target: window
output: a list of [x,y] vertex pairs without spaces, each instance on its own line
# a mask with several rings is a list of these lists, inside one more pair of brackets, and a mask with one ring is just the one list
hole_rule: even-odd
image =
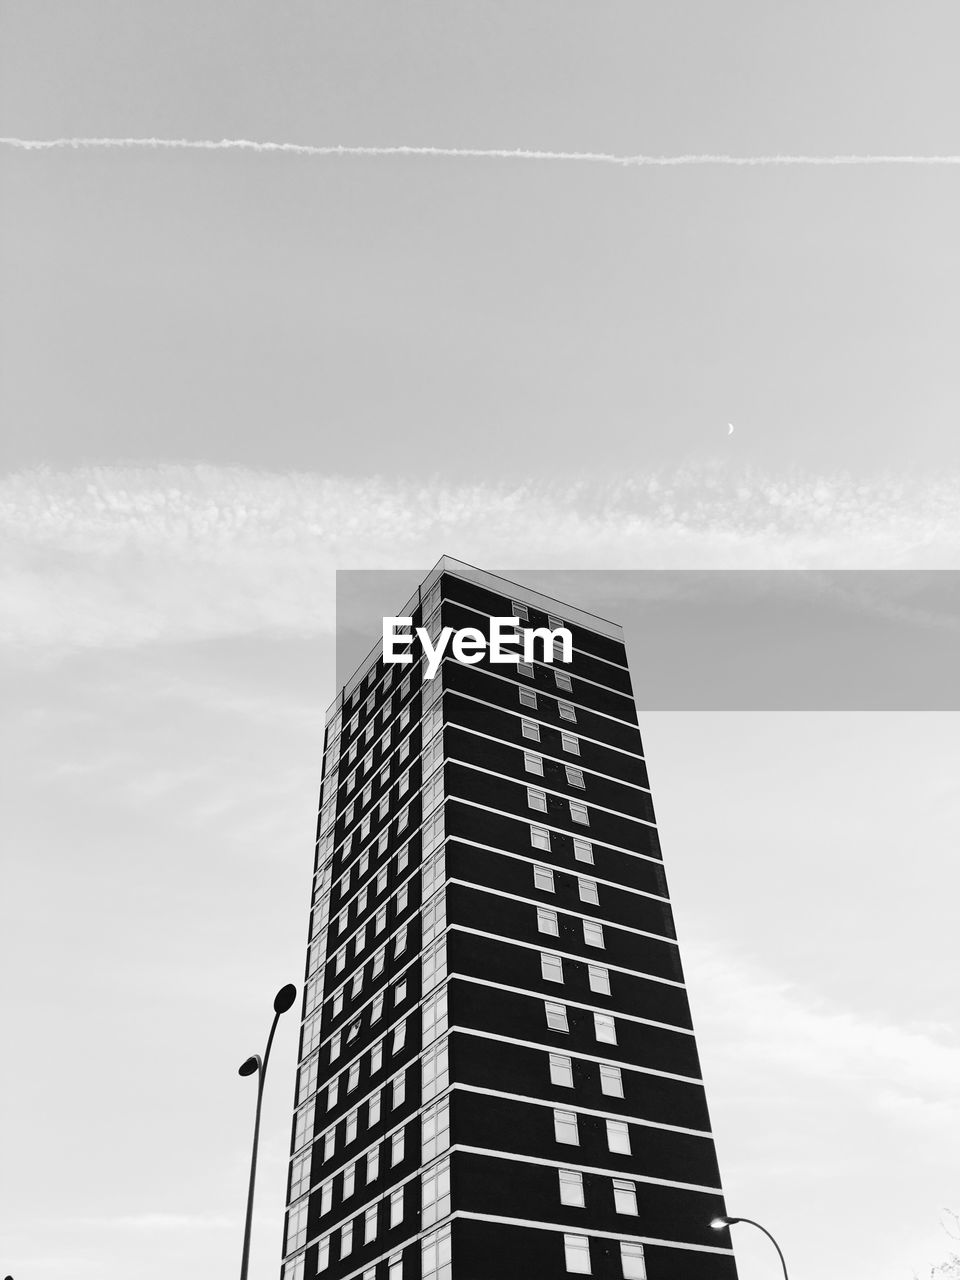
[[623,1090],[621,1068],[614,1066],[601,1064],[600,1069],[600,1081],[602,1094],[622,1098],[624,1094]]
[[585,789],[585,784],[583,770],[569,765],[565,765],[565,771],[568,784],[575,787]]
[[381,991],[376,994],[373,1000],[371,1008],[371,1025],[379,1020],[383,1013],[384,1001],[384,993]]
[[305,1254],[301,1254],[294,1258],[289,1258],[285,1261],[282,1272],[282,1280],[303,1280],[305,1264]]
[[341,1197],[344,1201],[350,1198],[354,1194],[355,1186],[355,1167],[352,1163],[344,1170]]
[[330,1237],[326,1236],[321,1239],[318,1249],[318,1254],[316,1268],[318,1272],[326,1269],[329,1265],[330,1243]]
[[540,740],[540,728],[537,722],[531,720],[526,718],[522,718],[522,737],[539,742]]
[[570,800],[570,812],[572,820],[583,825],[589,825],[589,817],[587,807],[582,803]]
[[394,957],[400,956],[406,947],[407,939],[407,928],[406,924],[401,927],[396,936],[394,946]]
[[617,1044],[615,1020],[613,1016],[595,1011],[594,1015],[595,1033],[597,1041],[605,1043]]
[[620,1179],[613,1179],[614,1200],[615,1208],[618,1213],[637,1215],[638,1211],[636,1191],[636,1186],[632,1181]]
[[647,1274],[645,1265],[643,1245],[624,1241],[620,1243],[622,1274],[625,1280],[646,1280]]
[[584,940],[587,945],[602,948],[604,947],[603,926],[596,922],[584,920],[583,925],[583,930]]
[[378,934],[382,932],[386,926],[386,910],[384,906],[376,913],[375,920],[375,933]]
[[359,1078],[360,1066],[359,1062],[355,1062],[349,1067],[347,1082],[347,1092],[355,1090],[359,1082]]
[[394,1054],[398,1053],[403,1046],[405,1039],[406,1021],[394,1028],[391,1052]]
[[550,1054],[549,1059],[550,1082],[556,1086],[573,1088],[574,1084],[572,1069],[572,1059],[566,1055]]
[[546,1021],[548,1028],[554,1030],[562,1032],[568,1032],[567,1011],[565,1005],[549,1002],[545,1002],[545,1007]]
[[377,977],[383,970],[385,957],[385,953],[382,948],[375,955],[373,960],[372,977]]
[[541,969],[542,977],[546,980],[561,983],[563,982],[563,966],[561,957],[547,953],[541,954]]
[[321,1217],[330,1211],[332,1204],[333,1183],[331,1178],[321,1188],[321,1196],[320,1213]]
[[597,882],[589,879],[581,878],[578,882],[579,897],[582,902],[595,905],[599,902]]
[[[403,1280],[403,1269],[402,1254],[396,1254],[391,1256],[388,1262],[388,1275],[387,1280]],[[375,1280],[376,1268],[373,1268],[370,1280]]]
[[577,737],[565,732],[561,732],[561,745],[563,750],[571,754],[580,755],[579,741]]
[[576,722],[576,712],[574,706],[570,703],[559,700],[558,705],[559,716],[561,720],[572,722]]
[[323,1157],[323,1161],[326,1162],[330,1160],[334,1152],[336,1136],[334,1129],[330,1129],[324,1136]]
[[402,1129],[393,1135],[391,1142],[391,1165],[395,1166],[404,1159],[405,1131]]
[[533,847],[546,851],[549,851],[551,847],[551,839],[549,830],[535,825],[531,825],[531,843]]
[[609,996],[611,993],[609,971],[602,966],[594,965],[589,965],[588,970],[589,986],[592,991]]
[[361,1019],[357,1017],[351,1024],[347,1033],[347,1042],[354,1040],[359,1034],[361,1026]]
[[535,691],[524,687],[520,687],[519,692],[519,700],[521,705],[534,709],[537,709],[537,695]]
[[382,1041],[373,1046],[371,1052],[370,1071],[372,1076],[382,1067],[383,1049]]
[[[440,1231],[424,1237],[421,1246],[421,1280],[450,1280],[452,1268],[450,1230],[449,1224]],[[391,1275],[390,1280],[395,1280]]]
[[402,831],[407,827],[409,819],[409,806],[406,806],[399,814],[397,822],[397,829],[398,833]]
[[332,1062],[338,1057],[340,1052],[341,1032],[336,1032],[331,1038],[329,1042],[329,1061]]
[[408,866],[409,850],[409,846],[405,846],[396,854],[396,869],[398,875]]
[[352,1251],[353,1245],[353,1222],[351,1221],[340,1228],[340,1255],[341,1259],[345,1257]]
[[450,1212],[450,1173],[448,1160],[443,1160],[422,1175],[421,1181],[422,1191],[422,1226],[431,1226]]
[[379,870],[376,880],[376,896],[380,896],[386,889],[387,885],[387,879],[388,873],[386,868]]
[[421,1126],[421,1163],[426,1165],[449,1147],[449,1099],[445,1098],[438,1103],[425,1109],[422,1115]]
[[372,1184],[379,1176],[379,1148],[375,1148],[368,1153],[366,1159],[366,1180],[367,1184]]
[[405,1073],[401,1073],[392,1080],[392,1108],[395,1109],[402,1105],[405,1099]]
[[402,1222],[404,1213],[404,1188],[400,1187],[391,1194],[390,1201],[390,1228],[396,1227]]
[[397,791],[398,797],[402,797],[406,793],[409,788],[409,770],[406,770],[401,776],[398,782],[398,786]]
[[511,601],[511,616],[515,616],[520,621],[529,621],[528,609],[526,605],[515,601]]
[[347,1116],[345,1127],[344,1141],[347,1146],[356,1139],[358,1124],[358,1115],[356,1109]]
[[630,1154],[631,1152],[628,1123],[608,1119],[606,1122],[607,1138],[609,1150],[614,1153]]
[[311,1167],[312,1151],[307,1151],[297,1156],[292,1161],[291,1172],[289,1199],[292,1200],[309,1190],[311,1178]]
[[545,792],[535,788],[527,787],[527,799],[528,807],[541,812],[547,812],[547,800]]
[[401,764],[405,762],[408,757],[410,748],[410,738],[406,736],[400,744],[398,751],[398,763]]
[[572,691],[572,681],[569,674],[558,669],[555,672],[556,685],[558,689],[565,691]]
[[555,892],[555,887],[554,874],[552,869],[544,866],[536,865],[534,868],[534,885],[537,890],[551,893]]
[[368,1102],[367,1113],[367,1127],[372,1128],[379,1122],[381,1113],[381,1095],[379,1090],[370,1097]]
[[524,752],[524,763],[526,771],[535,774],[539,776],[543,776],[544,772],[543,760],[541,756],[531,752]]
[[443,1041],[434,1046],[422,1055],[421,1064],[422,1096],[425,1101],[431,1099],[448,1086],[448,1056],[447,1043]]
[[574,853],[575,860],[581,861],[586,863],[593,864],[594,862],[593,848],[591,842],[581,838],[575,837],[573,841]]
[[285,1252],[291,1252],[301,1247],[306,1242],[308,1198],[306,1197],[298,1203],[290,1208],[288,1215]]
[[364,1243],[369,1244],[376,1238],[378,1223],[378,1205],[373,1205],[367,1209],[364,1218]]
[[339,1076],[331,1080],[327,1088],[327,1110],[332,1109],[335,1105],[338,1098],[340,1086],[340,1077]]
[[559,1182],[560,1200],[562,1204],[577,1207],[585,1207],[582,1173],[575,1170],[559,1169]]
[[534,678],[534,670],[532,664],[521,661],[517,663],[517,668],[518,674],[527,678]]
[[584,1274],[591,1274],[591,1268],[588,1236],[584,1236],[564,1233],[564,1249],[566,1270],[573,1273]]
[[558,936],[558,919],[557,912],[551,909],[543,908],[537,908],[537,914],[538,930],[546,934],[554,936]]
[[555,1138],[557,1142],[572,1145],[579,1145],[578,1126],[576,1113],[554,1110],[554,1122]]
[[409,895],[409,887],[405,885],[398,889],[396,897],[396,912],[399,916],[407,907]]

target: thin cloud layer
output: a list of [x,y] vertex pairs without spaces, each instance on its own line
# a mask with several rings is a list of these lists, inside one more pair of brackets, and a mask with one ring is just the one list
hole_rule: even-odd
[[562,568],[948,568],[960,567],[960,476],[910,483],[892,478],[861,482],[845,477],[780,477],[708,467],[653,473],[608,485],[592,481],[568,484],[471,485],[255,471],[239,468],[163,466],[145,469],[110,467],[57,472],[39,468],[0,480],[0,525],[4,548],[0,562],[0,640],[22,646],[126,645],[267,632],[309,635],[333,629],[333,575],[337,568],[428,568],[443,552],[487,566]]

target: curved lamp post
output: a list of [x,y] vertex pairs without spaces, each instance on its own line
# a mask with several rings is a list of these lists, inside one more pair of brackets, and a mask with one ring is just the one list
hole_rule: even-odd
[[737,1223],[743,1222],[754,1226],[767,1236],[774,1246],[780,1259],[782,1267],[784,1280],[789,1280],[786,1263],[781,1249],[773,1235],[759,1223],[749,1218],[722,1216],[713,1219],[709,1226],[716,1230],[720,1230]]
[[298,991],[294,985],[288,984],[279,991],[274,1000],[274,1016],[263,1057],[252,1055],[239,1068],[239,1076],[258,1075],[258,1084],[252,1152],[240,1279],[247,1280],[258,1147],[261,1109],[265,1077],[274,1036],[280,1016],[292,1007]]

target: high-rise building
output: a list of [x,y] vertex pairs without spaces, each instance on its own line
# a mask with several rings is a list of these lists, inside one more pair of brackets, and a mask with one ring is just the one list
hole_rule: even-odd
[[424,679],[423,663],[399,667],[375,650],[339,694],[328,713],[285,1232],[283,1280],[525,1280],[573,1275],[655,1280],[736,1280],[729,1237],[708,1225],[725,1210],[621,630],[617,625],[445,557],[426,578],[404,612],[435,637],[441,626],[489,628],[489,617],[516,616],[523,626],[570,629],[573,660],[507,666],[445,659],[435,679]]

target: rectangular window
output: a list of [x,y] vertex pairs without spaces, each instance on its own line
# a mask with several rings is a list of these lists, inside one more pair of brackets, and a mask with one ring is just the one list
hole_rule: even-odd
[[520,704],[532,709],[537,709],[537,695],[535,691],[524,687],[519,687],[519,698]]
[[332,1179],[326,1182],[321,1188],[321,1194],[320,1215],[321,1217],[328,1213],[332,1207],[333,1189],[333,1184]]
[[517,668],[518,674],[527,678],[533,678],[534,674],[534,670],[532,665],[524,662],[517,662]]
[[515,617],[520,621],[524,622],[529,620],[528,609],[526,605],[515,601],[511,601],[511,616]]
[[644,1250],[642,1245],[624,1241],[620,1243],[622,1274],[625,1280],[646,1280],[647,1274],[645,1267]]
[[355,1188],[355,1167],[352,1163],[344,1170],[341,1196],[341,1198],[344,1202],[353,1196]]
[[584,1207],[585,1204],[582,1173],[575,1170],[562,1169],[558,1170],[559,1178],[560,1200],[562,1204],[577,1207]]
[[333,1108],[337,1102],[340,1088],[340,1081],[341,1077],[337,1076],[329,1082],[327,1089],[327,1100],[326,1105],[328,1110]]
[[373,1242],[377,1236],[378,1216],[378,1206],[374,1205],[367,1209],[364,1216],[364,1243],[369,1244]]
[[545,792],[535,788],[527,787],[527,802],[529,808],[542,812],[547,812],[547,800]]
[[577,1114],[569,1112],[554,1110],[554,1119],[555,1138],[557,1142],[569,1145],[579,1145]]
[[571,754],[580,755],[579,741],[577,737],[567,732],[561,732],[561,745],[563,750]]
[[[421,1280],[450,1280],[452,1267],[451,1256],[451,1234],[449,1225],[439,1231],[424,1237],[421,1246]],[[395,1280],[391,1275],[390,1280]]]
[[543,978],[548,981],[563,983],[563,965],[561,957],[548,953],[541,954],[541,973]]
[[554,936],[558,936],[558,919],[557,912],[551,909],[543,908],[537,908],[537,914],[538,930],[546,934]]
[[567,1011],[565,1005],[549,1002],[545,1002],[545,1006],[546,1022],[549,1029],[562,1032],[568,1032]]
[[595,1035],[598,1042],[617,1044],[615,1020],[613,1016],[606,1014],[594,1012]]
[[384,967],[385,953],[382,948],[374,955],[372,973],[372,977],[376,977],[382,972]]
[[543,760],[541,756],[531,752],[524,752],[524,765],[527,772],[535,774],[539,776],[543,776],[544,772]]
[[379,1020],[383,1013],[384,1001],[384,994],[382,991],[377,993],[374,997],[371,1008],[371,1025]]
[[425,1101],[434,1097],[448,1086],[448,1051],[446,1041],[442,1041],[424,1053],[421,1060],[422,1096]]
[[341,1032],[336,1032],[331,1038],[329,1044],[329,1061],[333,1063],[340,1054]]
[[318,1249],[316,1268],[318,1272],[326,1269],[329,1265],[330,1247],[330,1237],[326,1236],[321,1239]]
[[564,1249],[566,1270],[571,1273],[584,1274],[591,1274],[591,1267],[588,1237],[579,1235],[564,1233]]
[[372,1128],[379,1122],[381,1113],[381,1095],[379,1089],[370,1098],[367,1105],[367,1127]]
[[387,869],[383,868],[379,872],[376,878],[376,896],[379,896],[386,891],[388,874]]
[[396,897],[396,912],[398,916],[406,909],[408,903],[409,893],[409,888],[407,884],[398,889]]
[[585,789],[585,784],[583,770],[569,765],[565,765],[565,771],[568,784],[581,789]]
[[531,843],[533,847],[546,851],[551,850],[551,839],[549,830],[535,825],[531,825]]
[[405,1073],[401,1073],[392,1080],[392,1107],[394,1110],[401,1106],[405,1099]]
[[526,718],[522,718],[522,737],[539,742],[540,740],[540,728],[537,722],[531,720]]
[[594,921],[583,921],[583,930],[584,940],[587,945],[599,948],[604,948],[604,938],[602,925]]
[[601,1090],[603,1094],[610,1096],[624,1098],[621,1069],[615,1066],[600,1064],[600,1076]]
[[431,1226],[450,1212],[450,1172],[448,1160],[443,1160],[421,1175],[422,1226],[426,1227]]
[[312,1151],[307,1151],[294,1158],[291,1168],[289,1199],[293,1200],[302,1194],[306,1193],[309,1189],[311,1178],[311,1169]]
[[404,1157],[405,1131],[402,1129],[393,1135],[391,1142],[391,1165],[395,1166],[401,1162]]
[[572,691],[572,681],[569,674],[559,669],[555,669],[555,678],[557,688],[563,691]]
[[344,1140],[346,1146],[356,1140],[358,1124],[358,1114],[355,1109],[347,1117],[345,1127],[345,1133]]
[[584,804],[570,800],[570,813],[573,821],[583,825],[589,825],[589,816],[587,808]]
[[403,925],[398,932],[395,939],[394,948],[394,957],[400,956],[406,947],[407,939],[407,926]]
[[375,933],[380,934],[386,928],[386,908],[382,907],[376,914],[375,919]]
[[592,991],[609,996],[611,993],[609,971],[602,966],[594,965],[588,965],[589,986]]
[[573,841],[574,853],[575,860],[590,864],[594,863],[593,847],[590,841],[581,838],[575,837]]
[[406,829],[409,819],[409,806],[406,806],[399,814],[397,822],[397,829],[398,833]]
[[370,815],[368,814],[363,817],[360,824],[359,837],[362,842],[368,837],[370,829]]
[[612,1153],[631,1154],[629,1131],[627,1123],[607,1119],[606,1124],[608,1147]]
[[355,1089],[359,1083],[360,1063],[355,1061],[349,1068],[347,1080],[347,1091],[349,1092]]
[[638,1211],[636,1187],[632,1181],[621,1179],[613,1179],[613,1184],[615,1208],[618,1213],[636,1215]]
[[570,702],[558,701],[558,710],[560,719],[570,722],[576,722],[576,712],[574,707]]
[[333,1128],[324,1135],[323,1160],[325,1162],[329,1161],[333,1155],[335,1147],[336,1134]]
[[306,1197],[290,1208],[287,1220],[286,1242],[284,1252],[291,1252],[301,1247],[306,1242],[307,1230],[307,1212],[308,1206]]
[[449,1148],[449,1130],[450,1122],[448,1097],[425,1109],[421,1121],[421,1163],[425,1165]]
[[555,892],[555,885],[553,869],[535,864],[534,871],[534,885],[537,890],[551,893]]
[[379,1148],[375,1148],[368,1153],[366,1159],[366,1181],[368,1185],[376,1181],[379,1176]]
[[383,1046],[381,1041],[373,1046],[371,1050],[370,1071],[372,1076],[382,1067],[383,1050]]
[[597,905],[599,901],[597,883],[589,879],[582,878],[578,880],[579,897],[582,902],[590,904]]
[[405,1021],[394,1029],[392,1043],[392,1054],[398,1053],[403,1046],[405,1040],[406,1024]]
[[570,1088],[574,1087],[572,1068],[572,1059],[565,1055],[549,1054],[549,1063],[550,1080],[552,1084],[561,1087]]
[[390,1201],[390,1225],[391,1229],[397,1226],[402,1222],[404,1214],[404,1188],[400,1187],[391,1194]]

